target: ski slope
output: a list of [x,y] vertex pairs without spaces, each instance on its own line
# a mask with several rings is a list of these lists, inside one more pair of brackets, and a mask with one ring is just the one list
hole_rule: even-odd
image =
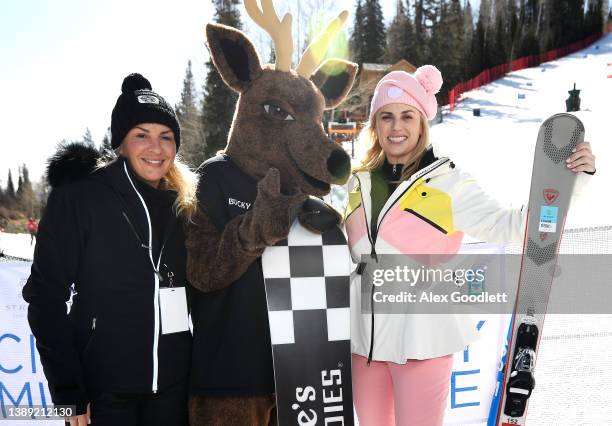
[[[612,203],[609,197],[605,197],[612,182],[612,137],[609,130],[612,107],[612,78],[607,78],[612,72],[612,33],[588,48],[567,57],[532,68],[514,72],[479,89],[464,94],[464,99],[451,114],[446,108],[443,122],[431,128],[432,141],[438,152],[451,157],[459,167],[474,175],[484,189],[501,202],[513,205],[524,205],[528,199],[534,148],[539,126],[550,115],[565,111],[565,102],[574,83],[580,91],[582,111],[574,113],[585,125],[585,140],[590,142],[595,155],[598,171],[589,181],[576,203],[572,204],[566,226],[571,228],[604,225],[612,225],[612,218],[609,213]],[[481,117],[475,117],[472,113],[473,108],[481,108]],[[519,99],[519,95],[524,95],[524,99]]]
[[[612,34],[608,34],[593,45],[581,51],[558,60],[512,73],[503,78],[481,88],[464,94],[464,98],[452,113],[446,109],[443,122],[431,128],[432,142],[440,154],[450,156],[459,167],[475,176],[486,191],[504,205],[519,206],[528,201],[534,149],[539,126],[550,115],[565,111],[565,102],[574,83],[580,91],[582,111],[575,113],[585,124],[585,140],[590,142],[596,158],[597,173],[587,181],[578,198],[572,203],[566,223],[567,228],[612,226],[610,187],[612,183],[612,135],[609,129],[612,109],[612,64]],[[549,315],[544,326],[536,368],[536,384],[528,409],[528,425],[607,425],[612,424],[612,372],[609,355],[612,350],[612,315]],[[583,252],[612,252],[612,231],[598,233],[595,239],[576,244],[569,249],[583,249],[585,245],[592,245]],[[473,107],[481,109],[481,117],[472,116]],[[566,234],[568,241],[577,234]]]

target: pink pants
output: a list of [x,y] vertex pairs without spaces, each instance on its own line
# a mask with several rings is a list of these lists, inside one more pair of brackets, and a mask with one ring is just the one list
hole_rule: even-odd
[[453,361],[453,354],[442,357],[424,360],[408,360],[406,364],[397,364],[390,362],[372,361],[368,367],[366,357],[352,354],[353,398],[360,426],[441,426],[443,422]]

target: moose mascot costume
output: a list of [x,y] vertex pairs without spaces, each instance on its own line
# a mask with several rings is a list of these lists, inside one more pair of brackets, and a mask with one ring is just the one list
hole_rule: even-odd
[[240,31],[223,25],[207,24],[206,34],[212,60],[226,84],[240,94],[226,148],[223,153],[206,161],[200,169],[199,206],[187,233],[188,264],[187,271],[189,281],[196,289],[192,304],[194,339],[191,380],[190,421],[192,425],[276,425],[274,371],[261,257],[265,248],[285,239],[295,217],[309,230],[320,233],[341,222],[340,214],[318,198],[329,193],[331,184],[344,184],[350,173],[350,159],[343,149],[328,138],[322,126],[323,112],[340,104],[352,86],[357,69],[355,64],[338,59],[327,59],[320,65],[330,42],[348,17],[346,12],[341,13],[311,44],[304,53],[296,70],[291,69],[292,52],[291,17],[289,13],[279,20],[271,0],[261,0],[261,9],[256,0],[244,0],[247,14],[273,38],[276,55],[276,64],[262,65],[251,41]]

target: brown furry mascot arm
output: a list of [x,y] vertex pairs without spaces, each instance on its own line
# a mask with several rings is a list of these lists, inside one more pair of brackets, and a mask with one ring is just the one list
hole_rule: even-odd
[[257,186],[257,197],[251,210],[230,220],[220,232],[209,216],[200,207],[194,216],[193,223],[188,228],[186,241],[187,253],[187,274],[189,282],[200,291],[207,292],[223,289],[238,279],[263,252],[265,248],[287,237],[294,214],[306,199],[306,195],[302,193],[287,195],[280,193],[280,179],[278,169],[271,168]]
[[242,275],[248,268],[262,253],[263,249],[251,252],[242,248],[238,235],[238,228],[242,220],[242,216],[236,217],[227,224],[223,232],[219,232],[216,226],[204,211],[199,207],[193,218],[193,223],[189,225],[186,240],[187,254],[187,277],[192,286],[203,292],[215,291],[226,287]]

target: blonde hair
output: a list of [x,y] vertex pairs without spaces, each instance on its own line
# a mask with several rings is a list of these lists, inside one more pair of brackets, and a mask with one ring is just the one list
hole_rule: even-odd
[[192,222],[192,217],[197,208],[197,189],[199,180],[197,174],[192,171],[186,163],[184,163],[181,157],[177,156],[167,173],[162,179],[160,183],[162,188],[172,190],[177,192],[177,197],[174,203],[174,208],[177,216],[181,216],[188,221]]
[[[361,160],[360,164],[355,170],[356,172],[365,171],[369,172],[380,168],[384,164],[385,158],[385,154],[380,144],[376,130],[376,124],[377,116],[375,113],[372,118],[362,130],[358,138],[359,142],[369,147],[364,158]],[[421,133],[416,146],[412,153],[409,164],[405,164],[399,181],[404,181],[417,171],[419,164],[430,144],[429,137],[429,126],[426,117],[419,111],[421,127]]]
[[[161,179],[159,188],[163,190],[171,190],[177,192],[177,197],[173,204],[173,208],[177,216],[179,216],[192,223],[192,217],[197,208],[197,197],[198,177],[181,158],[177,155],[165,176]],[[119,147],[113,153],[107,152],[98,160],[97,169],[106,167],[115,162],[119,157]]]

